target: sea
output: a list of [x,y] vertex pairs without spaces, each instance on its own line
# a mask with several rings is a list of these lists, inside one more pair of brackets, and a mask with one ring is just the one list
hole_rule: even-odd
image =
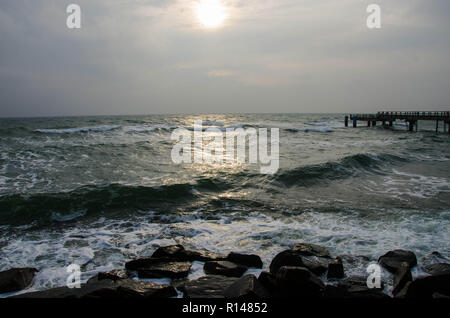
[[[396,122],[392,128],[366,127],[365,122],[360,122],[357,128],[344,127],[344,114],[186,114],[170,115],[111,116],[0,119],[0,271],[15,267],[34,267],[39,270],[31,287],[25,291],[40,290],[67,284],[67,265],[76,264],[81,266],[83,281],[99,272],[123,267],[125,262],[133,258],[150,256],[158,246],[180,244],[190,249],[204,249],[220,253],[237,252],[259,254],[263,260],[266,271],[274,255],[300,242],[319,244],[329,249],[332,255],[345,255],[350,263],[344,263],[347,275],[366,275],[366,265],[391,249],[405,249],[414,251],[419,259],[437,250],[450,260],[450,134],[443,132],[442,122],[437,134],[434,122],[419,122],[418,132],[408,132],[405,122]],[[176,141],[171,136],[178,127],[193,131],[194,122],[200,120],[205,125],[224,132],[228,128],[279,128],[279,170],[273,174],[261,174],[259,164],[245,162],[221,163],[174,163],[171,154]],[[202,263],[195,261],[189,279],[203,276]],[[423,269],[419,266],[412,271],[415,276],[423,275]]]

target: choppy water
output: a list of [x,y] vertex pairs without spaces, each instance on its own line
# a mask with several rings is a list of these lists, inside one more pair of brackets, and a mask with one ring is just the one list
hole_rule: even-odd
[[[450,135],[434,133],[434,123],[420,123],[420,132],[409,134],[400,122],[393,130],[380,127],[343,128],[343,115],[205,115],[93,117],[29,119],[0,119],[0,270],[22,266],[33,266],[40,269],[32,289],[40,289],[64,284],[67,276],[64,267],[74,262],[83,265],[85,279],[99,271],[122,267],[125,261],[136,256],[150,255],[158,245],[180,243],[190,248],[223,252],[234,251],[259,253],[267,265],[275,254],[294,243],[302,241],[325,245],[335,254],[366,255],[373,259],[393,248],[411,249],[420,257],[435,250],[448,254],[450,227]],[[276,175],[261,175],[256,165],[244,164],[223,165],[215,164],[174,165],[169,155],[175,142],[171,140],[171,132],[178,127],[192,129],[194,121],[201,119],[210,126],[224,130],[229,127],[280,128],[280,169]]]

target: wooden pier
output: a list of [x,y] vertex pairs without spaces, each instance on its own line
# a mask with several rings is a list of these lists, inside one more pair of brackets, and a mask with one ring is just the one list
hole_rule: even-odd
[[417,112],[400,112],[384,111],[373,114],[350,114],[349,116],[345,116],[345,127],[348,127],[349,117],[353,124],[353,127],[357,127],[358,121],[366,121],[368,127],[377,125],[377,121],[382,123],[383,127],[392,127],[394,122],[398,120],[404,120],[407,124],[406,126],[409,131],[413,131],[418,129],[418,120],[436,121],[436,133],[439,129],[439,121],[443,121],[443,129],[444,133],[447,132],[447,125],[448,127],[448,132],[450,135],[450,111]]

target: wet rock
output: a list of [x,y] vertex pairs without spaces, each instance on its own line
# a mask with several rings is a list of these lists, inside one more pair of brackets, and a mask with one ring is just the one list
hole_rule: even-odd
[[125,279],[116,281],[106,279],[97,281],[82,285],[81,288],[76,288],[60,287],[47,290],[23,294],[15,296],[13,298],[162,298],[173,297],[177,295],[176,291],[172,286],[166,285],[159,285],[148,282],[142,282],[130,279]]
[[147,267],[164,262],[169,262],[174,261],[169,258],[141,258],[133,260],[132,260],[126,263],[125,265],[125,269],[135,271],[139,269]]
[[450,296],[450,273],[446,272],[442,272],[437,274],[419,278],[411,282],[405,289],[401,296],[407,298],[432,298],[435,293],[442,294],[440,295]]
[[392,273],[394,273],[402,267],[402,263],[405,262],[411,268],[417,264],[417,260],[415,255],[413,252],[404,250],[393,250],[395,251],[390,251],[379,258],[378,262],[389,271]]
[[182,278],[188,276],[191,266],[191,264],[187,262],[168,262],[164,261],[162,262],[153,264],[137,269],[138,277],[141,278],[170,278],[177,279]]
[[271,296],[275,296],[276,292],[277,292],[276,277],[276,276],[268,272],[264,271],[262,272],[261,272],[258,278],[258,280],[265,289],[269,292]]
[[314,256],[326,258],[331,258],[331,256],[328,250],[318,245],[306,243],[297,243],[291,250],[296,252],[300,255],[309,256]]
[[392,293],[395,297],[396,296],[404,289],[407,283],[412,281],[412,276],[409,265],[406,263],[402,263],[400,268],[395,272],[394,276],[394,280]]
[[250,274],[243,277],[238,280],[225,290],[224,293],[225,298],[230,298],[242,300],[254,299],[269,298],[270,296],[268,292],[255,276]]
[[227,256],[220,254],[215,253],[208,251],[195,251],[187,250],[181,245],[172,245],[170,246],[160,247],[153,253],[152,258],[167,258],[172,260],[181,261],[202,261],[202,262],[218,260],[225,260]]
[[124,270],[110,270],[112,271],[101,272],[97,274],[99,280],[109,279],[115,281],[117,280],[130,278],[130,275],[128,271]]
[[208,274],[217,275],[221,275],[229,277],[241,277],[243,273],[247,271],[248,268],[246,266],[240,265],[227,261],[209,261],[204,264],[204,271]]
[[182,292],[183,292],[184,298],[224,298],[224,291],[239,279],[235,278],[222,276],[208,275],[195,280],[193,280],[180,283],[177,288]]
[[323,294],[325,286],[321,280],[309,270],[303,267],[287,266],[282,266],[277,272],[276,277],[276,281],[279,293],[281,297],[293,297],[314,298],[321,297]]
[[34,268],[15,268],[0,272],[0,293],[14,292],[22,290],[28,287],[32,282],[36,273],[38,270]]
[[327,262],[316,259],[309,259],[300,255],[298,251],[290,250],[285,250],[275,256],[270,265],[270,272],[275,275],[279,269],[283,266],[291,266],[304,267],[308,269],[316,275],[320,275],[327,271],[328,266]]
[[343,260],[339,257],[338,257],[330,262],[329,261],[328,268],[327,279],[338,278],[343,278],[344,276],[344,269],[342,261]]
[[250,254],[251,255],[245,254],[241,254],[232,252],[228,255],[226,260],[234,263],[250,267],[258,268],[262,268],[263,267],[263,263],[261,259],[258,255]]
[[362,277],[351,277],[340,281],[337,286],[331,285],[327,285],[325,289],[324,296],[326,298],[361,298],[363,299],[368,298],[379,299],[390,298],[389,296],[381,292],[381,288],[376,290],[376,288],[372,289],[368,288],[366,278]]
[[450,264],[446,263],[435,263],[437,264],[433,264],[425,266],[425,270],[432,275],[436,275],[447,272],[450,273]]

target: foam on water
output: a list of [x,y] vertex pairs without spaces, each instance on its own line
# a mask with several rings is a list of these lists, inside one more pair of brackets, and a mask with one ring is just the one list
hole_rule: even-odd
[[[115,268],[122,268],[127,260],[137,257],[150,256],[158,246],[173,244],[182,244],[189,248],[202,249],[223,253],[233,251],[247,253],[256,253],[262,256],[266,270],[272,258],[280,251],[302,241],[319,244],[329,248],[333,254],[366,255],[370,261],[374,261],[388,250],[399,248],[414,250],[419,258],[435,250],[445,252],[448,248],[447,242],[450,226],[450,211],[427,215],[420,211],[387,211],[376,216],[349,210],[341,213],[306,212],[286,217],[276,217],[250,211],[244,219],[238,211],[218,216],[213,220],[206,218],[200,213],[181,214],[174,217],[149,212],[145,217],[131,221],[115,221],[102,219],[89,225],[85,225],[82,234],[77,227],[66,228],[62,232],[54,231],[25,232],[6,242],[1,250],[9,257],[0,259],[1,268],[17,267],[35,265],[40,271],[36,277],[32,290],[64,285],[67,275],[64,268],[73,262],[82,266],[84,281],[98,272]],[[364,265],[346,267],[347,275],[366,275]],[[197,278],[204,275],[201,262],[194,262],[190,278]],[[421,275],[420,267],[414,274]]]
[[80,127],[61,129],[36,129],[35,131],[40,133],[55,134],[72,134],[76,133],[97,132],[103,132],[112,130],[120,128],[122,126],[116,125],[104,125],[100,126],[84,127]]

